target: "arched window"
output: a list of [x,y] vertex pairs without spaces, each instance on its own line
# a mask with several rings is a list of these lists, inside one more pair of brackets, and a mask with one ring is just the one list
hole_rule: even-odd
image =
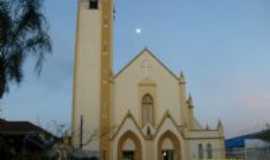
[[209,142],[207,145],[207,157],[208,159],[212,159],[213,157],[213,151],[212,146]]
[[199,159],[203,159],[204,157],[203,145],[201,144],[199,144],[198,147],[198,155]]
[[154,123],[154,117],[153,112],[154,102],[152,96],[148,94],[147,93],[144,97],[143,95],[142,102],[142,120],[143,126],[149,123],[153,125]]

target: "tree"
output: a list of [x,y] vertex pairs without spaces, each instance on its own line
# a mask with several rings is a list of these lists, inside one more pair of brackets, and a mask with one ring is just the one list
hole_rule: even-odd
[[47,53],[51,53],[52,49],[50,38],[48,34],[48,26],[46,18],[43,14],[42,9],[43,0],[0,0],[0,100],[7,91],[8,91],[9,87],[13,82],[18,84],[22,81],[23,77],[23,65],[26,58],[30,56],[35,58],[36,62],[35,67],[35,71],[39,74],[42,68],[42,64]]

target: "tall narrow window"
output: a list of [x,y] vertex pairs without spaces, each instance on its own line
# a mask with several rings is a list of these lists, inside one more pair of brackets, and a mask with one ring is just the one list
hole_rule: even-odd
[[152,96],[148,94],[147,94],[143,97],[142,102],[142,118],[143,126],[150,123],[151,124],[153,125],[154,124],[154,120],[153,109],[154,104]]
[[213,157],[213,151],[212,146],[209,142],[209,144],[207,144],[207,157],[208,159],[212,159]]
[[199,144],[198,147],[198,155],[199,159],[203,159],[204,157],[203,145],[201,144]]
[[89,0],[89,9],[98,9],[98,0]]

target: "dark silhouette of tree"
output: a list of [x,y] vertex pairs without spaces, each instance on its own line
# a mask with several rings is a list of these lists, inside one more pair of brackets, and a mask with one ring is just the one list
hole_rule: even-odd
[[23,65],[26,58],[30,56],[35,58],[36,62],[35,67],[35,71],[39,74],[42,68],[42,64],[47,53],[51,53],[52,50],[50,38],[48,34],[48,25],[45,17],[42,12],[42,8],[43,0],[0,0],[0,100],[8,90],[9,86],[13,83],[19,84],[23,78]]

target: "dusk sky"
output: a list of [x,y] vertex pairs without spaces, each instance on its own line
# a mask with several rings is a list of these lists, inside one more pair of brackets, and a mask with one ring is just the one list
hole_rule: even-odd
[[[144,48],[148,47],[162,61],[178,75],[183,70],[187,80],[188,92],[192,94],[194,100],[196,117],[201,121],[204,127],[208,122],[211,127],[215,127],[219,118],[224,122],[226,136],[229,137],[262,128],[266,122],[270,122],[270,4],[270,0],[165,0],[116,0],[116,14],[114,38],[114,73],[118,71]],[[25,67],[25,74],[24,81],[20,86],[14,85],[1,102],[2,111],[1,116],[9,120],[28,120],[36,123],[39,121],[46,129],[52,120],[69,125],[71,120],[73,66],[76,18],[77,0],[45,0],[45,10],[50,26],[50,32],[53,42],[53,55],[48,56],[42,73],[39,77],[34,74],[32,61],[30,58]],[[141,29],[141,34],[135,32]]]

